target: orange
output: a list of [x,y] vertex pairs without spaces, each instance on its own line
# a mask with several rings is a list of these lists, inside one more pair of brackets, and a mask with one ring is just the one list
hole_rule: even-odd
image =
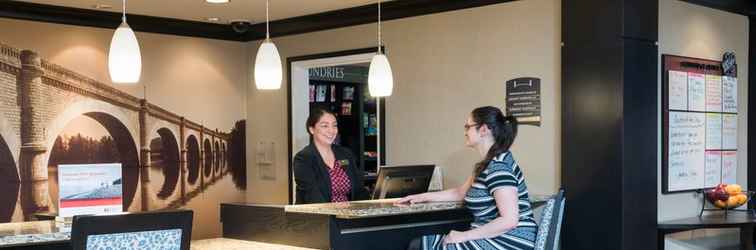
[[741,193],[735,196],[738,200],[738,204],[743,205],[741,204],[745,204],[747,200],[747,196],[745,194]]
[[726,203],[720,200],[716,200],[714,203],[715,206],[719,208],[726,208]]
[[733,208],[743,205],[739,203],[739,198],[736,196],[730,196],[726,202],[727,207],[729,208]]
[[733,194],[731,195],[737,194],[742,192],[742,188],[740,185],[736,184],[730,184],[725,187],[725,191],[729,194]]

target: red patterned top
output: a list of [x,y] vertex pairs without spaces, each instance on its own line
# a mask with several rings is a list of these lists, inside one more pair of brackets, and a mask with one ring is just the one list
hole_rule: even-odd
[[333,167],[329,169],[329,172],[331,184],[331,202],[343,202],[348,201],[347,193],[348,195],[351,190],[351,182],[347,175],[345,170],[341,166],[338,160],[336,160]]

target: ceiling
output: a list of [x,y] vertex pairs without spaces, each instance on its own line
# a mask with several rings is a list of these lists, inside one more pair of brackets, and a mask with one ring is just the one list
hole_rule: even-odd
[[[265,0],[230,0],[230,3],[217,5],[207,3],[203,0],[132,0],[127,3],[128,23],[134,31],[237,41],[249,41],[260,40],[266,38],[265,9]],[[270,37],[277,37],[318,31],[377,22],[377,0],[271,0]],[[123,3],[118,0],[0,0],[0,18],[9,18],[52,23],[113,29],[121,23],[120,9]],[[504,3],[517,0],[384,0],[381,6],[383,20],[391,20]],[[251,21],[251,25],[230,25],[229,20],[246,19]],[[93,7],[98,4],[111,5],[110,9],[97,9]],[[218,17],[222,21],[210,22],[207,17]]]
[[[211,22],[206,18],[215,17],[220,19],[218,23],[225,24],[232,20],[239,19],[245,19],[255,23],[265,22],[265,0],[232,0],[225,4],[213,4],[207,3],[203,0],[131,0],[126,2],[127,13],[149,16],[204,22]],[[378,0],[271,0],[270,5],[270,17],[272,21],[354,7],[373,4]],[[24,2],[42,4],[121,13],[122,9],[122,0],[18,0]],[[98,5],[110,5],[111,9],[98,9],[93,6]]]

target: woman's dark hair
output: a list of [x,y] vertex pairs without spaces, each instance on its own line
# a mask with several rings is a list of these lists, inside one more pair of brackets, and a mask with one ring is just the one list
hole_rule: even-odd
[[319,108],[312,109],[306,121],[306,129],[312,140],[312,134],[309,129],[310,127],[314,127],[321,118],[322,117],[327,114],[330,114],[336,117],[335,113],[330,111],[330,110]]
[[513,143],[517,134],[517,126],[518,124],[516,118],[512,116],[504,116],[500,109],[492,106],[487,106],[474,109],[471,113],[472,121],[477,124],[474,128],[478,129],[485,124],[491,132],[494,139],[494,143],[489,150],[483,160],[475,164],[474,177],[477,177],[488,165],[493,158],[503,153],[508,151],[510,147]]

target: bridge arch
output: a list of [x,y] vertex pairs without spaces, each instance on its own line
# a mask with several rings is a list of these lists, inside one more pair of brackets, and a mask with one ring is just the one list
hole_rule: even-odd
[[186,141],[187,153],[186,151],[187,156],[186,156],[188,172],[187,180],[189,184],[194,185],[199,178],[200,174],[200,164],[201,166],[200,158],[201,160],[200,153],[200,145],[198,140],[195,135],[189,135]]
[[[18,162],[20,151],[21,146],[20,137],[16,132],[16,131],[6,119],[4,114],[0,113],[0,136],[4,140],[5,144],[8,148],[12,157],[13,163]],[[18,171],[18,166],[14,164],[14,166],[16,169],[16,178],[19,178]]]
[[138,113],[128,114],[123,109],[108,103],[96,100],[83,100],[67,106],[67,108],[50,121],[46,126],[46,144],[48,148],[46,155],[45,165],[49,164],[50,156],[53,152],[53,147],[58,136],[71,121],[80,116],[86,116],[96,121],[105,128],[112,138],[118,153],[118,159],[122,164],[122,175],[124,186],[123,190],[124,204],[124,210],[127,210],[133,201],[139,181],[139,158],[138,147],[135,139],[137,134],[138,118]]
[[220,171],[222,154],[221,153],[219,142],[218,140],[215,140],[214,145],[214,155],[215,159],[214,164],[215,162],[214,170],[216,174],[217,175]]
[[213,153],[212,144],[209,139],[206,138],[203,143],[203,175],[206,177],[210,176],[212,172],[213,160]]
[[20,149],[19,145],[6,142],[6,137],[9,141],[18,138],[11,134],[7,133],[10,131],[7,126],[8,125],[4,118],[0,118],[0,146],[0,189],[3,189],[4,194],[0,196],[0,222],[4,223],[12,220],[13,214],[17,206],[20,188],[20,177],[18,172],[18,168],[16,162],[17,153],[14,158],[14,152],[10,149],[13,148]]
[[223,166],[225,167],[227,160],[228,156],[227,158],[228,153],[227,150],[227,146],[225,142],[223,142],[220,144],[221,148],[221,158],[224,163]]
[[150,164],[151,168],[159,168],[163,178],[163,183],[157,195],[160,199],[165,199],[171,196],[175,190],[179,179],[180,157],[179,145],[175,135],[169,128],[161,128],[156,130],[156,135],[151,137],[149,147],[150,145]]

